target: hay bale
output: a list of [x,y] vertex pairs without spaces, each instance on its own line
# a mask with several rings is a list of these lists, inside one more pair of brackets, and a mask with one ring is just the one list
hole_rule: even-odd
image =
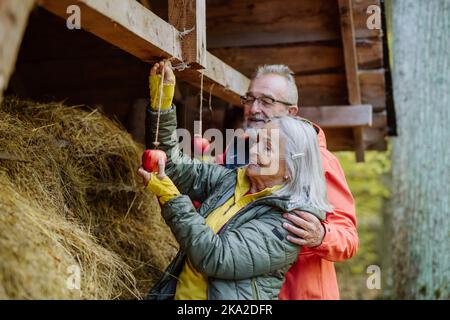
[[[86,110],[84,106],[67,107],[59,103],[40,104],[14,99],[6,99],[0,109],[0,166],[13,184],[13,188],[37,210],[44,212],[50,212],[61,221],[73,222],[96,243],[102,246],[112,254],[117,254],[123,262],[119,270],[127,270],[126,266],[130,267],[136,280],[136,290],[131,294],[129,289],[135,285],[121,279],[122,286],[121,290],[107,288],[103,290],[128,298],[145,294],[177,251],[176,242],[159,214],[159,207],[154,196],[144,189],[135,173],[139,163],[143,147],[134,143],[130,135],[116,123],[105,117],[96,110]],[[129,278],[126,273],[116,276],[120,279]],[[97,294],[99,298],[107,295]]]
[[[15,191],[12,184],[4,173],[0,173],[0,299],[109,299],[122,295],[124,290],[129,294],[133,294],[137,291],[134,287],[135,282],[129,266],[116,254],[106,249],[97,243],[93,237],[86,232],[74,221],[70,221],[57,213],[36,208],[30,202]],[[79,276],[79,283],[73,278]]]

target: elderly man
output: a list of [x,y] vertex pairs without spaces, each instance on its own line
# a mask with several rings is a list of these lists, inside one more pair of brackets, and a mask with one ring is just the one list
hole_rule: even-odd
[[[339,291],[334,266],[334,262],[342,261],[350,258],[356,253],[359,242],[356,227],[356,221],[354,201],[348,186],[342,169],[336,157],[327,150],[325,136],[322,130],[316,124],[317,137],[319,141],[323,167],[326,179],[328,200],[333,207],[333,211],[328,213],[325,221],[321,222],[315,217],[302,212],[293,212],[285,213],[285,218],[291,221],[293,225],[285,223],[284,226],[293,236],[288,236],[288,240],[303,247],[297,261],[289,270],[279,296],[280,299],[339,299]],[[292,72],[286,65],[268,65],[259,67],[251,81],[247,94],[241,99],[245,109],[245,127],[250,128],[259,128],[267,119],[288,114],[296,115],[298,111],[298,91]],[[239,158],[228,153],[225,157],[225,166],[232,167],[240,164],[226,160]]]

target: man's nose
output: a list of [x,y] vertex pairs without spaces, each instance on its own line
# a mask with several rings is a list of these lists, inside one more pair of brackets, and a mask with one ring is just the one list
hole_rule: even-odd
[[260,113],[261,111],[261,109],[260,109],[258,100],[256,100],[251,104],[250,109],[250,113],[253,114]]

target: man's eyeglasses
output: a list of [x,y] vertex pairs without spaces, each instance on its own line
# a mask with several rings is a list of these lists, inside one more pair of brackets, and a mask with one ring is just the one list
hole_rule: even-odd
[[277,100],[273,98],[267,96],[263,96],[258,98],[250,95],[246,95],[248,96],[240,96],[242,105],[253,105],[253,103],[257,100],[265,107],[270,107],[274,105],[275,103],[279,103],[283,104],[287,106],[293,106],[294,104],[285,101]]

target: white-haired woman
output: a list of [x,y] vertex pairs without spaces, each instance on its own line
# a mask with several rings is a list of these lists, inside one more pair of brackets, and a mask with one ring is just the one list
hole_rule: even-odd
[[[296,209],[310,213],[322,220],[330,209],[327,201],[318,143],[315,130],[309,122],[288,116],[270,120],[259,130],[250,149],[250,162],[248,166],[234,170],[188,158],[180,152],[174,132],[177,126],[175,107],[171,106],[160,115],[160,149],[166,152],[169,159],[166,166],[161,161],[158,175],[139,169],[139,173],[144,179],[145,185],[157,195],[162,207],[162,215],[174,234],[181,248],[179,253],[169,266],[160,280],[149,293],[150,299],[277,299],[286,271],[297,258],[300,248],[287,240],[287,232],[281,225],[287,222],[281,214]],[[149,112],[153,118],[151,132],[155,133],[157,112]],[[197,211],[190,200],[202,201],[201,207]]]

